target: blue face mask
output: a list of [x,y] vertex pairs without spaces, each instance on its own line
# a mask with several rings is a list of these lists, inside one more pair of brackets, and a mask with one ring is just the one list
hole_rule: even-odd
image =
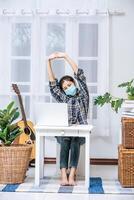
[[63,91],[67,94],[65,95],[69,95],[74,96],[76,93],[77,89],[75,85],[72,85],[65,90]]

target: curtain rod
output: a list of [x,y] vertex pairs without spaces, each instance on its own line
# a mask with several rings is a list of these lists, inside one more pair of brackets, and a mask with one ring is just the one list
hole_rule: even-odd
[[68,9],[64,10],[59,9],[51,10],[53,9],[49,10],[33,9],[25,10],[27,9],[20,9],[16,10],[14,9],[10,9],[2,8],[4,9],[0,9],[0,16],[41,16],[39,17],[46,16],[78,16],[95,16],[99,15],[106,16],[104,15],[118,16],[125,15],[125,12],[121,10],[108,10],[110,9],[104,10],[100,10],[96,9],[92,10],[88,9],[84,10],[80,9],[72,10]]

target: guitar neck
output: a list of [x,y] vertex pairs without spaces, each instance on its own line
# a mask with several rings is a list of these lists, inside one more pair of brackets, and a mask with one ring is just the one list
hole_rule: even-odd
[[21,111],[23,120],[24,122],[25,127],[29,126],[27,124],[27,122],[26,117],[23,105],[21,95],[19,93],[18,95],[20,106]]

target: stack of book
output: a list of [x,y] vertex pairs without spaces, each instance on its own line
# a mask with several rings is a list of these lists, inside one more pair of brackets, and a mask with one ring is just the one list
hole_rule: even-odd
[[134,118],[134,100],[125,100],[123,104],[122,105],[122,117],[129,117]]

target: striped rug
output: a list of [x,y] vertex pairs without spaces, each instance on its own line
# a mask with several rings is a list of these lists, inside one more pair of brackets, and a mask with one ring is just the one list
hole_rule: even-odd
[[59,178],[55,177],[52,178],[48,177],[44,177],[41,181],[41,183],[39,187],[35,187],[34,184],[34,178],[32,177],[27,177],[25,180],[25,182],[21,184],[10,184],[4,185],[0,184],[0,192],[31,192],[36,193],[40,192],[49,193],[71,193],[84,194],[88,193],[97,194],[134,194],[134,188],[122,188],[122,187],[118,181],[119,180],[103,180],[99,177],[91,177],[90,180],[90,184],[89,188],[86,188],[84,185],[84,180],[78,180],[76,186],[60,186],[59,182]]

